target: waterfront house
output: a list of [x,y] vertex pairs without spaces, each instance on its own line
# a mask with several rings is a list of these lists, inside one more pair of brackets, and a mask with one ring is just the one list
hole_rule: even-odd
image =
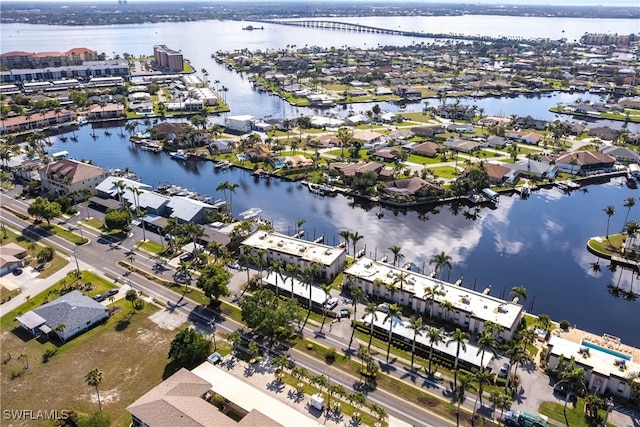
[[253,128],[255,121],[255,117],[251,115],[241,115],[239,116],[231,116],[225,117],[225,121],[224,124],[226,129],[230,131],[242,134],[250,132]]
[[77,290],[75,290],[61,296],[56,299],[17,317],[21,327],[34,335],[47,334],[54,331],[63,342],[88,330],[92,327],[108,318],[108,309],[104,306]]
[[596,137],[602,140],[611,141],[616,140],[617,136],[616,130],[611,128],[607,126],[602,126],[600,127],[594,127],[589,129],[588,135],[592,137]]
[[390,181],[385,184],[384,192],[391,196],[405,196],[418,198],[423,197],[438,196],[443,193],[443,187],[438,184],[424,180],[418,177],[412,177],[410,178]]
[[48,128],[48,127],[70,122],[75,118],[75,113],[70,110],[61,110],[60,112],[50,111],[28,115],[22,115],[10,117],[7,117],[0,121],[0,134],[4,134],[25,131],[29,131],[38,128]]
[[274,262],[281,262],[285,264],[294,264],[303,269],[316,262],[321,266],[318,274],[322,277],[332,280],[342,271],[346,262],[346,253],[345,249],[312,242],[288,236],[284,234],[259,230],[247,237],[241,244],[240,249],[242,253],[251,253],[255,255],[258,250],[266,250],[265,259],[267,263]]
[[[510,340],[516,332],[524,312],[523,307],[516,303],[506,301],[434,278],[371,259],[363,256],[344,271],[343,286],[357,286],[368,294],[379,298],[383,298],[414,310],[415,312],[436,315],[476,334],[482,333],[485,322],[490,321],[503,327],[500,331],[495,332],[497,339],[502,342]],[[427,293],[427,288],[436,288],[438,292],[433,301],[433,308]],[[402,287],[397,281],[399,273],[404,273],[408,276]],[[447,305],[441,305],[445,300],[453,303],[453,310],[446,309]]]
[[24,258],[27,256],[27,250],[21,246],[14,243],[10,243],[0,246],[0,277],[22,266]]
[[625,147],[607,144],[604,144],[599,147],[598,151],[603,154],[605,154],[614,157],[617,162],[625,164],[634,163],[640,163],[640,154],[635,150]]
[[88,120],[98,120],[118,118],[124,118],[124,106],[120,104],[108,103],[103,105],[92,105],[89,109],[87,116]]
[[582,150],[562,154],[557,157],[555,163],[557,168],[563,171],[575,174],[579,174],[584,176],[598,172],[607,172],[612,170],[616,160],[613,156],[599,152]]
[[600,396],[610,393],[620,398],[627,399],[631,397],[631,380],[627,377],[630,372],[640,372],[640,364],[633,362],[630,355],[618,349],[622,347],[618,339],[605,335],[601,337],[585,340],[580,343],[570,341],[558,336],[552,336],[548,344],[548,369],[553,370],[562,358],[566,361],[573,359],[576,366],[583,368],[588,391]]
[[172,141],[187,134],[188,134],[191,125],[187,123],[161,122],[151,128],[150,133],[153,139],[162,140],[162,139]]
[[362,141],[363,147],[370,146],[377,143],[381,142],[383,135],[377,132],[368,130],[354,129],[352,139]]
[[484,162],[483,167],[487,173],[490,181],[491,185],[501,185],[507,181],[511,183],[515,182],[518,172],[499,164]]
[[180,196],[172,196],[166,206],[170,217],[174,217],[181,223],[185,223],[190,222],[198,224],[204,224],[208,222],[208,213],[216,209],[215,206],[209,204],[192,198]]
[[38,170],[43,190],[52,193],[60,195],[68,194],[73,191],[80,193],[80,191],[84,189],[88,190],[91,194],[95,194],[97,185],[105,179],[108,175],[108,171],[96,166],[70,159],[63,159],[58,161],[44,166]]
[[360,176],[367,172],[373,172],[379,175],[383,169],[384,165],[378,162],[364,162],[352,163],[334,162],[329,165],[329,168],[334,169],[338,171],[341,178],[342,179],[348,178],[356,176]]
[[558,168],[557,165],[530,159],[522,159],[513,164],[507,163],[502,165],[516,172],[517,171],[521,175],[539,179],[554,179],[558,172]]

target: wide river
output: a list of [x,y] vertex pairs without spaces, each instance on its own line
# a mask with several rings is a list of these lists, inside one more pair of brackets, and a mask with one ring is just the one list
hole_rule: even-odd
[[[523,304],[534,313],[546,313],[556,320],[565,319],[595,333],[608,333],[619,336],[627,343],[640,346],[638,302],[610,295],[606,286],[611,283],[626,291],[640,288],[635,275],[620,268],[612,274],[603,260],[601,272],[594,273],[589,265],[596,260],[585,248],[587,238],[606,233],[607,217],[601,209],[612,204],[618,212],[611,219],[611,231],[619,231],[627,213],[622,204],[627,197],[638,197],[638,190],[630,190],[616,182],[588,187],[588,192],[577,191],[567,195],[556,189],[536,191],[528,200],[502,196],[496,209],[483,208],[477,212],[463,208],[457,212],[444,205],[436,211],[386,210],[380,219],[378,207],[363,205],[345,197],[319,198],[295,183],[255,180],[247,172],[236,169],[215,173],[209,162],[178,162],[165,155],[142,151],[117,135],[116,129],[109,138],[98,129],[96,141],[91,138],[89,126],[78,132],[79,143],[55,141],[49,152],[67,150],[77,159],[89,159],[106,168],[132,167],[146,183],[156,186],[166,181],[218,198],[223,196],[214,189],[224,180],[240,184],[233,198],[234,213],[254,207],[262,208],[264,218],[272,219],[278,231],[291,232],[297,219],[304,219],[308,239],[324,233],[329,243],[336,242],[339,230],[357,231],[364,236],[358,247],[366,245],[367,255],[381,257],[393,245],[401,246],[405,261],[430,269],[429,260],[437,252],[444,251],[452,257],[451,281],[463,276],[463,286],[481,290],[491,285],[491,295],[502,296],[514,286],[526,286],[530,298]],[[253,91],[246,78],[217,65],[209,56],[217,50],[283,48],[290,44],[303,45],[372,47],[381,44],[405,45],[415,41],[407,38],[266,25],[263,31],[242,31],[244,23],[228,21],[201,22],[95,27],[54,27],[19,24],[3,25],[1,37],[2,50],[49,51],[84,46],[106,53],[151,54],[153,45],[161,43],[182,51],[196,69],[207,68],[211,80],[218,80],[230,89],[226,96],[233,114],[252,114],[256,116],[293,117],[309,111],[290,107],[277,98]],[[436,32],[576,39],[586,31],[609,32],[614,27],[619,34],[638,32],[636,20],[606,20],[467,16],[439,18],[357,18],[355,22],[366,25]],[[530,114],[536,118],[554,119],[548,108],[560,102],[571,102],[577,97],[598,99],[584,94],[553,94],[537,98],[487,99],[474,101],[489,114]],[[629,219],[640,219],[639,202],[630,213]],[[355,110],[370,108],[356,105]]]

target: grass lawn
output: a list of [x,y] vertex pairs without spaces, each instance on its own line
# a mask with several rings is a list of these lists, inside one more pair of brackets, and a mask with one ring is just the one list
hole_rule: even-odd
[[82,220],[83,224],[85,224],[94,228],[101,231],[104,225],[104,222],[99,219],[95,218],[92,218],[87,220],[87,219]]
[[[2,328],[1,340],[3,351],[3,364],[1,384],[3,391],[3,408],[9,409],[58,410],[75,410],[81,413],[90,413],[98,410],[95,388],[87,386],[84,379],[86,373],[95,368],[103,372],[103,380],[99,387],[103,410],[111,417],[111,425],[128,426],[131,420],[125,408],[138,398],[163,380],[170,342],[176,332],[160,328],[147,317],[159,310],[154,306],[146,305],[144,309],[131,315],[129,301],[121,300],[113,304],[121,309],[104,323],[62,345],[57,345],[50,342],[40,343],[26,334],[20,329],[15,329],[13,324]],[[42,363],[42,354],[47,348],[58,352],[46,363]],[[19,354],[26,354],[29,367],[24,369],[25,360],[17,360]],[[9,375],[13,372],[22,372],[19,377],[12,380]],[[9,350],[13,355],[10,361],[6,359]]]
[[407,158],[407,162],[413,163],[415,164],[422,165],[426,164],[428,165],[433,164],[440,163],[443,161],[442,160],[441,156],[437,156],[432,158],[430,157],[422,156],[414,154],[409,154]]
[[[550,402],[545,402],[540,405],[539,409],[539,413],[543,415],[548,416],[550,420],[556,421],[560,423],[560,425],[568,425],[574,427],[588,427],[594,425],[589,423],[585,415],[584,408],[584,400],[580,397],[574,407],[571,403],[567,404],[566,413],[566,419],[565,421],[564,408],[564,403]],[[601,420],[603,420],[605,412],[604,410],[600,410],[598,414]],[[613,424],[607,423],[607,426],[613,426]]]
[[615,254],[620,252],[624,244],[625,235],[621,234],[611,234],[607,237],[601,239],[590,239],[587,244],[596,251],[604,254],[609,255]]
[[448,166],[445,166],[441,167],[436,167],[429,169],[434,172],[434,176],[441,178],[452,179],[457,177],[458,173],[458,172],[454,167]]

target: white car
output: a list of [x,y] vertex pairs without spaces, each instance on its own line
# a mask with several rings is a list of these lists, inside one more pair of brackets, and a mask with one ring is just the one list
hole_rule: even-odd
[[228,264],[228,267],[232,269],[241,270],[241,266],[237,262],[233,262]]
[[338,302],[338,298],[337,297],[333,297],[331,298],[325,302],[324,307],[330,310],[331,310],[337,306]]

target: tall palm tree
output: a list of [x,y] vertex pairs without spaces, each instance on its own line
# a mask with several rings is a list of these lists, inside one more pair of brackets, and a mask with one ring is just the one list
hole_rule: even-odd
[[448,315],[450,311],[454,307],[452,302],[448,300],[445,300],[440,303],[440,306],[443,312],[443,316],[444,320],[448,320]]
[[[528,354],[522,343],[516,340],[509,341],[507,350],[505,351],[505,355],[509,357],[510,363],[511,365],[515,365],[516,360],[521,360],[524,356],[522,355],[528,355]],[[510,365],[509,371],[507,374],[507,380],[505,384],[505,390],[508,390],[510,381],[511,373],[511,367]]]
[[323,284],[322,283],[321,288],[325,295],[325,302],[323,305],[323,321],[320,330],[321,332],[323,328],[326,320],[327,310],[326,304],[329,299],[330,299],[331,295],[332,284],[330,283],[326,283],[328,284]]
[[233,194],[235,194],[236,190],[239,186],[239,184],[235,183],[229,183],[227,187],[227,189],[229,192],[229,212],[232,217],[233,215],[232,204]]
[[377,319],[378,321],[377,312],[378,314],[378,309],[376,304],[370,301],[364,309],[366,315],[370,315],[370,335],[368,345],[368,350],[370,350],[371,345],[374,332],[374,324]]
[[430,309],[429,316],[431,319],[433,316],[433,308],[436,296],[444,296],[445,294],[439,286],[434,284],[433,286],[428,286],[424,288],[424,293],[425,297],[429,300]]
[[298,265],[294,264],[287,264],[285,268],[286,271],[290,278],[291,282],[291,297],[295,299],[294,290],[294,283],[295,279],[301,275],[302,271]]
[[348,248],[351,236],[351,232],[347,230],[343,230],[338,233],[345,241],[345,247],[348,254]]
[[353,256],[356,257],[357,253],[357,245],[358,241],[364,238],[364,236],[360,235],[358,231],[351,233],[350,237],[352,245],[353,245]]
[[274,274],[275,276],[275,294],[277,299],[279,293],[278,278],[279,277],[284,281],[284,276],[285,268],[282,262],[272,261],[267,269],[267,275]]
[[404,293],[404,285],[408,284],[409,280],[409,273],[404,271],[402,271],[394,274],[393,283],[395,284],[399,284],[400,296],[400,300],[403,301]]
[[560,379],[557,384],[560,385],[566,385],[570,391],[566,395],[565,399],[564,408],[564,413],[566,418],[566,407],[572,393],[574,393],[579,390],[586,390],[587,386],[585,377],[584,372],[584,368],[576,368],[572,362],[568,369],[564,370],[560,375]]
[[603,212],[607,215],[608,219],[607,220],[607,226],[606,237],[608,240],[609,234],[609,230],[610,220],[613,215],[615,215],[616,211],[614,206],[610,205],[605,208],[603,208]]
[[424,325],[422,317],[416,317],[412,316],[409,321],[408,328],[413,330],[413,337],[411,355],[411,370],[413,371],[414,366],[414,362],[416,342],[417,336],[418,334],[422,335],[423,332],[429,329],[428,325]]
[[344,157],[344,149],[351,141],[353,137],[353,132],[349,129],[345,127],[340,127],[342,128],[339,128],[336,134],[336,139],[337,137],[341,144],[341,157],[345,158]]
[[315,277],[319,271],[319,266],[317,262],[312,262],[308,266],[304,268],[302,274],[305,279],[305,282],[309,289],[308,308],[310,313],[312,309],[312,296],[313,282]]
[[496,339],[492,333],[484,330],[477,342],[478,350],[476,355],[482,354],[481,357],[481,365],[483,364],[485,352],[489,351],[493,356],[497,356],[497,348],[498,344]]
[[353,323],[352,332],[349,344],[349,348],[350,348],[354,335],[356,327],[357,317],[357,307],[360,300],[362,298],[365,296],[365,292],[361,288],[357,287],[351,287],[351,294],[353,314]]
[[[484,386],[492,383],[493,379],[493,374],[487,369],[475,370],[473,379],[478,382],[478,398],[480,403],[482,407],[483,402],[483,398]],[[475,403],[474,405],[474,414],[475,412]]]
[[457,403],[456,418],[456,425],[459,426],[459,417],[460,407],[461,403],[465,401],[465,393],[466,391],[475,389],[472,382],[475,376],[469,374],[461,375],[459,386],[456,382],[453,391],[453,401]]
[[627,208],[627,211],[623,225],[623,232],[624,232],[627,222],[630,211],[635,205],[637,200],[633,197],[629,197],[624,200],[624,207]]
[[396,266],[398,261],[401,261],[404,257],[404,256],[401,252],[402,248],[399,246],[395,245],[388,248],[393,254],[394,258],[393,263],[394,266]]
[[118,189],[118,197],[121,204],[121,209],[125,210],[124,209],[124,200],[123,195],[124,191],[127,187],[125,183],[123,181],[119,180],[120,181],[116,181],[112,184]]
[[101,401],[98,386],[102,382],[103,378],[103,373],[99,369],[95,368],[88,372],[85,377],[85,381],[89,387],[95,387],[97,395],[99,406],[99,410],[102,411],[101,405]]
[[388,340],[388,346],[386,358],[387,364],[389,360],[390,350],[392,341],[392,337],[393,319],[399,317],[401,313],[401,310],[396,303],[388,305],[388,310],[383,322],[389,321]]
[[443,334],[444,330],[441,328],[438,329],[434,328],[430,328],[427,332],[427,339],[430,345],[429,356],[428,374],[432,374],[431,373],[433,350],[434,345],[440,344],[444,342],[444,338]]
[[459,354],[461,349],[466,351],[466,343],[469,339],[469,334],[457,328],[446,343],[447,348],[451,343],[456,343],[456,355],[454,365],[454,388],[457,384],[457,374],[458,370]]
[[443,277],[444,267],[448,267],[450,271],[452,268],[451,260],[453,259],[443,251],[433,256],[430,261],[430,264],[436,264],[436,271],[440,273],[440,280]]

